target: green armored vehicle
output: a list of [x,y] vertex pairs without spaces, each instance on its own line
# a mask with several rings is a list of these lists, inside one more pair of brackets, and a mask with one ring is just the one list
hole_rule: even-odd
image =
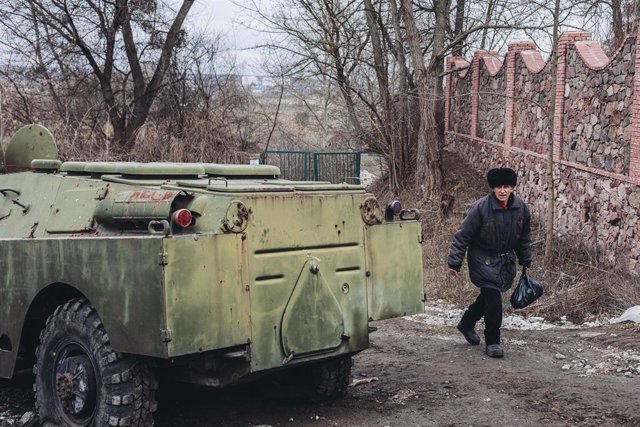
[[44,127],[32,125],[20,129],[6,149],[5,172],[0,178],[0,377],[9,378],[21,367],[34,366],[37,411],[43,425],[94,426],[153,425],[157,374],[200,385],[223,387],[271,374],[294,372],[306,381],[305,389],[317,398],[333,398],[346,393],[353,355],[369,347],[369,321],[423,312],[424,303],[420,222],[416,210],[402,210],[397,202],[384,208],[359,185],[280,180],[278,167],[243,165],[58,161],[54,140]]

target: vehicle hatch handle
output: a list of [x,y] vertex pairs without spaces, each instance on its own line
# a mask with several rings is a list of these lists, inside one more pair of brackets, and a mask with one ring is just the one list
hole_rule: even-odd
[[22,193],[18,190],[13,189],[9,188],[4,188],[0,189],[0,194],[1,192],[3,196],[6,196],[8,192],[10,192],[14,193],[18,196],[22,195],[20,194]]

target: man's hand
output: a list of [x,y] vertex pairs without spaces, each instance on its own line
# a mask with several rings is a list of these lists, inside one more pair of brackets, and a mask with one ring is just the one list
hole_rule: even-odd
[[449,276],[453,278],[457,278],[461,275],[460,274],[459,272],[455,270],[450,268],[449,271]]

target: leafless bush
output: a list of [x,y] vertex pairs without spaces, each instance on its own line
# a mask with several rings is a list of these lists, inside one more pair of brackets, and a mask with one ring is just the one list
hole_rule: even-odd
[[0,74],[0,84],[2,88],[2,114],[1,119],[4,130],[3,141],[5,145],[14,132],[23,125],[34,122],[43,124],[51,130],[56,139],[61,160],[114,160],[202,162],[215,162],[220,163],[239,162],[246,163],[258,150],[258,144],[264,140],[268,126],[264,113],[249,91],[245,90],[239,81],[228,74],[224,77],[207,74],[207,79],[214,80],[205,91],[203,82],[194,78],[181,80],[173,75],[175,84],[165,86],[150,112],[148,121],[137,131],[135,144],[131,147],[124,147],[113,140],[113,132],[106,114],[98,104],[94,109],[87,100],[93,96],[88,86],[62,99],[73,109],[73,114],[61,115],[59,109],[51,108],[54,102],[49,91],[42,90],[37,84],[29,90],[24,84],[14,86],[6,76],[19,77],[27,81],[30,76],[18,76],[20,69],[10,70]]
[[[537,304],[532,307],[532,311],[550,318],[558,318],[565,315],[572,321],[580,322],[591,316],[616,313],[630,306],[637,304],[640,299],[640,282],[638,278],[618,268],[613,268],[598,262],[590,250],[572,239],[557,239],[554,251],[553,263],[538,266],[531,272],[545,285],[545,295]],[[543,248],[537,248],[538,259],[542,260]]]

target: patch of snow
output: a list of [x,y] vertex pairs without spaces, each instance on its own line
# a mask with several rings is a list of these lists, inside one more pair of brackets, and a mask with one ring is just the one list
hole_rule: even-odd
[[503,318],[502,326],[504,329],[525,330],[544,330],[553,328],[558,326],[546,321],[540,317],[533,317],[527,318],[517,315],[511,315]]
[[630,321],[636,323],[640,323],[640,304],[635,306],[631,307],[624,312],[621,316],[617,318],[612,320],[611,323],[618,323],[626,321]]
[[[592,338],[606,334],[602,332],[582,332],[577,334],[577,336],[581,338]],[[615,334],[610,334],[613,336],[618,336]]]
[[366,170],[361,170],[360,175],[360,181],[361,185],[367,187],[373,183],[374,181],[378,179],[378,176]]
[[456,326],[462,315],[463,310],[456,308],[451,305],[445,303],[441,300],[437,300],[432,302],[425,307],[425,313],[418,314],[404,317],[405,319],[432,326]]
[[598,320],[585,322],[579,325],[576,325],[573,327],[578,328],[582,327],[585,328],[590,328],[597,327],[613,323],[611,319],[601,319],[603,320]]
[[[580,324],[575,324],[566,320],[566,316],[562,316],[560,321],[552,322],[537,316],[526,317],[516,314],[503,317],[502,328],[509,330],[544,330],[557,328],[568,329],[588,328],[600,326],[612,323],[613,321],[609,319],[598,320],[587,322]],[[408,320],[432,326],[456,326],[460,320],[464,310],[455,307],[440,300],[437,300],[428,302],[424,313],[404,317]]]

